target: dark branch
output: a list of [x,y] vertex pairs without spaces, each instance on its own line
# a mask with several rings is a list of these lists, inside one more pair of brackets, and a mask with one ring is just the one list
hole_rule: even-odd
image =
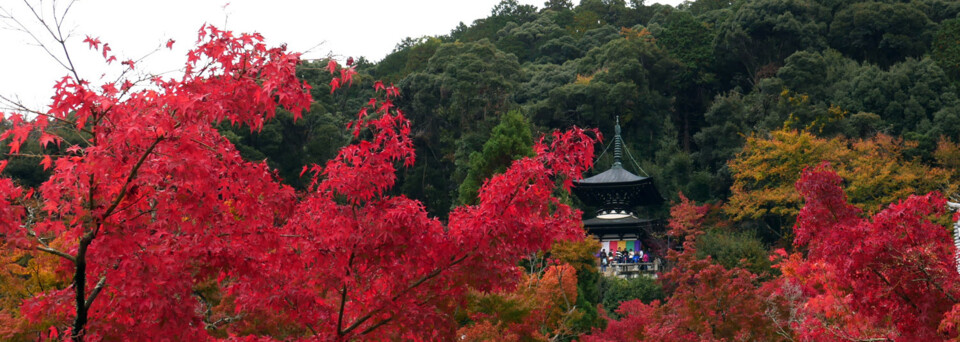
[[44,252],[59,256],[68,260],[75,263],[76,262],[76,258],[72,255],[69,254],[50,247],[42,246],[37,246],[36,249]]
[[104,221],[108,216],[112,214],[119,204],[124,198],[130,184],[136,176],[140,167],[141,167],[147,158],[164,138],[163,136],[159,136],[154,141],[141,156],[128,175],[120,192],[101,217]]
[[371,326],[359,333],[359,335],[364,335],[373,331],[383,325],[393,320],[394,316],[391,315],[391,316],[383,320],[382,320]]
[[92,303],[96,298],[105,285],[106,277],[101,277],[90,294],[85,301],[84,306],[88,311]]
[[[395,301],[411,290],[418,287],[427,281],[437,276],[446,270],[460,263],[473,254],[474,253],[468,253],[463,256],[454,260],[449,264],[446,267],[438,268],[425,275],[415,282],[410,285],[392,298],[391,301]],[[356,320],[353,324],[343,331],[341,335],[345,335],[352,331],[371,318],[382,310],[382,306],[368,313]],[[386,323],[387,322],[379,322],[374,325],[374,328]],[[368,328],[367,330],[373,330]]]

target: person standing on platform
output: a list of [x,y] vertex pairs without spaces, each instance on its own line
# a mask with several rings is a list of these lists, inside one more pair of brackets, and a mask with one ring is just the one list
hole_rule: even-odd
[[608,257],[605,252],[601,252],[601,257],[600,255],[601,263],[601,269],[603,273],[606,273],[608,264]]

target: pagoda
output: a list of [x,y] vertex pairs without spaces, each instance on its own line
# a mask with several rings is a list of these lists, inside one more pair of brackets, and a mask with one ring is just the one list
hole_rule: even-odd
[[638,176],[625,169],[622,162],[623,142],[618,118],[615,128],[614,145],[614,163],[608,170],[588,178],[574,182],[573,193],[586,204],[597,209],[595,217],[583,221],[585,228],[589,234],[596,236],[607,251],[615,251],[622,247],[628,250],[639,249],[645,244],[649,246],[652,239],[651,233],[662,230],[663,226],[661,221],[656,219],[640,218],[634,210],[638,207],[662,204],[664,200],[657,190],[651,177]]

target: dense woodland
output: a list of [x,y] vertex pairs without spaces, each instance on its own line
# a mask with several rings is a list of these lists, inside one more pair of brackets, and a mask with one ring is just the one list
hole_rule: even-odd
[[[358,58],[354,87],[331,93],[324,61],[306,62],[297,74],[314,86],[314,103],[302,122],[281,116],[256,134],[241,128],[228,130],[226,134],[250,160],[267,160],[289,184],[302,189],[301,166],[328,159],[350,139],[341,127],[370,96],[370,86],[377,79],[399,86],[402,96],[395,102],[411,119],[419,158],[416,166],[403,170],[398,191],[424,202],[434,216],[443,217],[457,204],[468,203],[480,182],[522,154],[538,134],[572,126],[598,128],[609,138],[618,115],[632,156],[632,172],[652,175],[667,202],[676,201],[680,192],[695,201],[732,204],[731,214],[739,221],[749,221],[768,244],[779,241],[792,224],[789,210],[782,210],[749,193],[781,186],[790,187],[804,165],[818,158],[839,164],[866,162],[858,155],[877,155],[902,161],[889,167],[952,169],[949,147],[960,139],[960,102],[956,90],[960,76],[958,46],[960,2],[940,0],[908,1],[695,1],[676,7],[638,2],[586,0],[575,6],[569,1],[550,1],[540,8],[505,1],[495,7],[489,17],[455,27],[448,36],[407,38],[378,63]],[[804,155],[788,170],[763,169],[785,164],[774,158],[792,159],[763,153],[764,161],[753,156],[765,148],[784,152],[797,144],[824,144],[839,148],[837,156]],[[937,176],[900,182],[920,193],[935,190],[948,192],[952,172]],[[909,192],[889,196],[880,189],[863,189],[871,205],[886,203]],[[666,217],[667,205],[650,214]],[[784,179],[771,179],[764,174],[781,174]]]
[[[319,188],[311,165],[340,160],[341,148],[362,139],[379,139],[378,127],[360,131],[357,112],[393,84],[398,94],[387,101],[409,119],[409,147],[417,162],[397,169],[396,185],[377,189],[387,195],[417,200],[433,221],[454,227],[466,208],[484,208],[481,186],[521,158],[540,160],[544,154],[539,136],[574,126],[597,129],[605,139],[594,146],[600,156],[618,119],[630,154],[626,164],[632,172],[653,177],[666,203],[641,214],[669,221],[669,237],[687,243],[673,251],[660,251],[673,267],[657,280],[604,278],[595,271],[596,241],[564,238],[516,263],[524,269],[508,286],[485,287],[456,279],[462,300],[429,307],[447,320],[430,316],[429,324],[454,323],[449,330],[464,340],[772,340],[857,341],[955,339],[960,331],[960,290],[945,199],[959,194],[960,177],[960,0],[883,1],[793,0],[689,1],[676,7],[631,0],[549,0],[540,8],[504,0],[485,18],[457,26],[446,35],[407,38],[379,62],[351,56],[342,69],[329,59],[305,61],[296,67],[296,76],[311,86],[312,103],[301,113],[281,109],[258,129],[219,118],[217,128],[247,162],[265,161],[281,182],[300,194]],[[252,309],[243,316],[229,316],[239,306],[220,278],[191,285],[206,309],[203,328],[214,337],[258,336],[345,339],[443,339],[454,335],[421,335],[411,323],[382,322],[384,335],[354,335],[310,333],[310,326],[270,327],[286,317]],[[0,321],[0,337],[29,340],[70,319],[64,311],[41,320],[22,318],[52,313],[29,307],[30,315],[20,315],[19,302],[49,288],[69,288],[54,255],[27,256],[19,252],[3,256],[5,271],[0,276]],[[7,156],[3,174],[24,188],[37,188],[54,173],[36,159]],[[79,144],[84,135],[53,126],[65,143]],[[576,199],[557,189],[555,206],[580,206]],[[42,138],[22,145],[23,154],[41,155]],[[603,171],[611,162],[607,153],[592,168]],[[97,325],[106,338],[126,333]],[[551,241],[521,247],[526,251]],[[8,119],[3,129],[18,127]]]

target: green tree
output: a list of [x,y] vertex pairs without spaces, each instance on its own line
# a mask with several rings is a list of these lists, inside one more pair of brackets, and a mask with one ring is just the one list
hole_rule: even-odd
[[956,18],[960,12],[960,2],[949,0],[918,0],[909,2],[924,12],[928,18],[937,23],[941,23],[946,20]]
[[606,23],[602,21],[601,17],[596,12],[585,10],[577,10],[572,19],[572,23],[568,26],[566,28],[569,34],[575,37],[581,37],[588,31],[604,26]]
[[713,44],[715,37],[715,31],[705,23],[698,20],[688,11],[675,11],[668,15],[657,25],[650,25],[658,28],[651,30],[657,38],[656,43],[666,50],[682,64],[681,72],[678,78],[678,88],[676,105],[677,117],[675,124],[678,128],[680,133],[680,141],[685,151],[690,152],[692,148],[692,137],[703,123],[703,114],[712,99],[712,90],[716,85],[716,76],[712,70],[714,65]]
[[581,0],[579,4],[574,10],[578,14],[583,14],[587,17],[592,18],[595,13],[598,24],[608,24],[614,27],[629,27],[638,23],[630,21],[629,11],[624,0]]
[[942,22],[935,35],[931,50],[932,57],[956,85],[960,80],[960,42],[960,19],[951,19]]
[[378,62],[372,72],[375,77],[381,79],[386,82],[398,82],[411,73],[421,71],[425,69],[428,61],[433,55],[442,42],[442,38],[425,36],[417,39],[410,38],[406,38],[389,54],[382,60]]
[[665,299],[665,294],[661,286],[655,279],[644,277],[626,279],[613,277],[602,277],[600,284],[603,308],[612,317],[618,317],[617,310],[622,302],[633,300],[640,300],[645,303]]
[[724,9],[729,7],[739,1],[723,0],[694,0],[692,1],[686,1],[679,6],[682,9],[695,15],[700,15],[705,13]]
[[[621,38],[612,40],[598,48],[592,50],[584,57],[577,60],[574,69],[577,75],[574,81],[547,91],[545,101],[531,100],[537,104],[527,108],[531,113],[535,124],[547,127],[560,127],[572,124],[600,128],[608,133],[613,128],[616,117],[620,117],[624,132],[638,160],[646,158],[652,159],[661,135],[665,130],[664,125],[673,120],[671,91],[676,83],[676,73],[680,64],[649,39],[633,39]],[[558,72],[563,69],[553,69]]]
[[809,48],[820,49],[826,46],[825,34],[830,13],[827,8],[816,2],[803,0],[759,0],[746,2],[736,8],[733,14],[717,26],[718,32],[716,48],[717,57],[730,67],[739,66],[738,70],[746,71],[745,77],[737,77],[738,73],[726,76],[732,79],[744,78],[747,83],[738,82],[745,85],[753,86],[761,79],[773,75],[784,59],[795,52]]
[[717,263],[728,269],[732,269],[738,267],[743,268],[765,279],[769,279],[776,275],[771,267],[771,263],[769,259],[769,253],[761,240],[757,238],[752,231],[732,232],[719,229],[712,229],[697,238],[696,256],[700,259],[710,258]]
[[477,199],[477,192],[484,181],[495,174],[503,172],[515,160],[533,155],[533,140],[529,121],[520,111],[511,111],[501,117],[500,122],[492,131],[489,139],[485,142],[481,151],[470,153],[469,168],[466,177],[460,185],[458,200],[459,204],[475,204]]
[[572,4],[571,0],[548,0],[544,2],[544,9],[555,10],[568,10],[573,8],[573,4]]
[[468,26],[461,24],[451,32],[450,38],[455,41],[461,41],[465,42],[478,41],[483,39],[496,40],[498,32],[510,22],[521,25],[536,18],[537,11],[535,6],[529,5],[521,5],[515,0],[503,0],[494,6],[489,17],[475,20],[472,25]]
[[832,47],[859,61],[867,61],[885,67],[909,57],[918,57],[923,55],[929,46],[936,25],[921,11],[912,4],[875,2],[863,2],[850,5],[836,14],[830,26],[829,36]]
[[940,135],[946,135],[956,139],[960,133],[960,114],[957,110],[960,106],[954,86],[942,69],[930,57],[919,60],[911,59],[893,65],[887,72],[875,66],[866,65],[858,69],[849,70],[849,79],[841,82],[834,93],[832,102],[852,112],[870,112],[878,114],[885,124],[890,127],[890,133],[904,136],[912,140],[918,140],[925,151],[932,151]]
[[499,117],[513,106],[512,96],[520,80],[520,67],[516,57],[499,50],[488,39],[475,42],[455,42],[442,44],[428,61],[425,70],[410,74],[399,85],[404,96],[397,103],[410,117],[416,128],[416,144],[421,156],[420,163],[404,173],[400,191],[429,204],[434,215],[443,216],[457,198],[459,185],[467,175],[470,153],[480,150],[490,131],[499,121]]
[[521,62],[536,60],[540,55],[540,48],[547,42],[565,35],[565,31],[553,21],[552,16],[548,15],[539,15],[536,19],[519,25],[513,22],[509,23],[497,33],[498,37],[496,44],[499,49],[505,52],[515,54]]

